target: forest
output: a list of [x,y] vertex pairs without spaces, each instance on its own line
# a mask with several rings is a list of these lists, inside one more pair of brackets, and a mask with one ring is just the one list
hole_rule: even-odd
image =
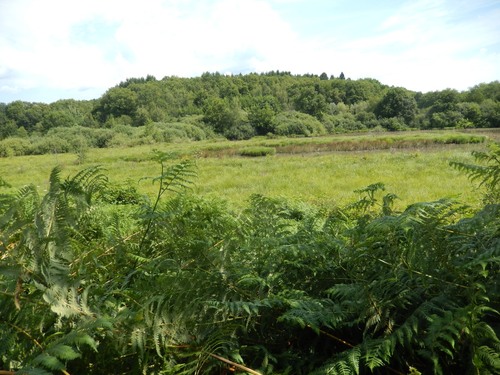
[[[323,74],[294,76],[286,71],[232,76],[209,73],[193,78],[131,78],[112,88],[95,101],[62,100],[48,104],[17,101],[0,105],[0,302],[0,375],[152,374],[353,375],[500,374],[500,145],[497,137],[500,124],[500,82],[483,83],[461,93],[450,89],[425,94],[384,85],[373,79],[352,80]],[[271,172],[263,167],[286,168],[307,179],[312,169],[297,170],[299,165],[314,164],[318,180],[328,172],[354,190],[356,198],[342,204],[333,198],[321,204],[280,195],[252,194],[237,206],[228,203],[221,191],[209,195],[199,194],[198,184],[214,182],[219,165],[231,166],[229,180],[256,170],[256,184]],[[397,179],[410,179],[408,174],[431,174],[422,164],[434,161],[440,170],[429,185],[446,185],[444,170],[448,168],[470,185],[478,204],[452,197],[415,201],[401,206],[398,192],[381,180],[360,187],[340,172],[349,150],[357,171],[391,163]],[[47,167],[46,185],[27,172],[31,165]],[[146,170],[155,172],[136,178],[150,189],[145,195],[129,177]],[[468,158],[451,158],[440,149],[468,151]],[[22,186],[15,181],[27,175],[34,181]],[[415,169],[402,171],[410,160]],[[111,159],[118,168],[105,169]]]
[[188,78],[168,77],[158,80],[152,76],[128,79],[109,89],[99,99],[78,101],[70,99],[60,100],[49,104],[18,101],[0,104],[0,156],[9,156],[72,152],[77,153],[88,148],[125,146],[222,137],[232,140],[248,139],[255,136],[280,137],[305,137],[359,131],[461,128],[496,128],[500,126],[500,85],[498,81],[482,83],[462,92],[451,89],[425,93],[413,92],[401,87],[390,87],[372,79],[351,80],[342,74],[337,78],[323,74],[292,75],[288,72],[275,71],[261,74],[225,75],[218,73],[205,73],[199,77]]

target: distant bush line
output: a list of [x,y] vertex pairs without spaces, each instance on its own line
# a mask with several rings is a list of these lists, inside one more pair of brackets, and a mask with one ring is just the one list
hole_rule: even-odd
[[100,98],[93,100],[60,100],[49,104],[18,101],[0,104],[0,156],[49,153],[54,152],[80,152],[87,147],[106,147],[187,140],[200,140],[216,137],[224,137],[230,140],[248,139],[256,136],[281,137],[306,137],[360,131],[395,131],[412,129],[479,128],[500,128],[500,82],[481,83],[463,92],[450,89],[425,93],[411,91],[400,87],[389,87],[374,79],[353,80],[321,74],[293,75],[288,72],[273,71],[268,73],[228,76],[217,73],[205,73],[199,77],[190,78],[168,77],[158,80],[154,77],[131,78],[106,91]]

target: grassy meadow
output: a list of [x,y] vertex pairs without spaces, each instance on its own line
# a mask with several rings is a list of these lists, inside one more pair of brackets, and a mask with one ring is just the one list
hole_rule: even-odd
[[[147,145],[125,148],[89,149],[83,155],[63,154],[11,157],[0,159],[0,176],[13,187],[3,190],[12,192],[27,184],[35,184],[41,192],[46,188],[51,170],[58,165],[62,167],[65,176],[89,166],[102,165],[112,184],[134,186],[142,194],[155,195],[156,188],[147,177],[157,176],[160,172],[159,166],[153,159],[153,150],[172,153],[173,159],[188,157],[197,158],[198,174],[194,190],[197,194],[227,200],[229,205],[237,209],[244,207],[252,193],[303,201],[319,205],[342,205],[356,200],[358,196],[353,191],[377,182],[386,184],[386,191],[398,195],[397,207],[402,208],[414,202],[435,200],[444,197],[453,197],[472,205],[479,204],[479,196],[465,176],[448,165],[451,160],[472,161],[471,151],[485,148],[485,140],[498,137],[498,132],[485,133],[431,132],[411,132],[356,135],[345,135],[311,138],[256,138],[246,141],[231,142],[222,140]],[[266,155],[265,149],[273,150],[268,155],[256,157],[241,156],[250,154],[254,147],[258,155]]]

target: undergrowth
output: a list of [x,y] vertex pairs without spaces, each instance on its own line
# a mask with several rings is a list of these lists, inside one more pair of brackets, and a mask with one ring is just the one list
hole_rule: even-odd
[[477,165],[453,164],[486,188],[484,207],[475,211],[449,199],[416,203],[399,212],[393,208],[397,195],[385,191],[384,183],[376,183],[357,191],[360,199],[344,207],[321,208],[254,194],[243,213],[233,213],[222,200],[211,200],[191,194],[190,188],[196,177],[196,165],[190,160],[172,161],[167,154],[157,152],[154,156],[160,167],[160,175],[149,178],[159,191],[154,199],[137,196],[136,192],[110,185],[103,168],[92,166],[64,179],[59,168],[52,170],[49,190],[42,195],[31,185],[0,201],[0,368],[1,374],[226,374],[234,371],[255,374],[433,374],[467,373],[496,374],[500,372],[500,291],[498,276],[500,269],[500,205],[498,199],[498,147],[493,145],[488,153],[477,154]]

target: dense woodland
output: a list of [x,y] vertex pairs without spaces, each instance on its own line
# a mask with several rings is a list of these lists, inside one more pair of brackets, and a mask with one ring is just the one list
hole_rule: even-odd
[[77,152],[90,147],[107,147],[165,142],[186,139],[198,140],[221,136],[231,139],[246,139],[256,135],[271,136],[310,136],[353,131],[461,128],[491,128],[500,126],[500,82],[482,83],[463,92],[450,89],[428,93],[414,92],[398,87],[389,87],[373,79],[345,80],[343,73],[337,79],[324,73],[319,75],[296,75],[278,71],[261,74],[225,75],[217,73],[206,73],[199,77],[190,78],[168,77],[158,80],[151,75],[144,78],[131,78],[110,89],[98,99],[86,101],[62,100],[49,104],[17,101],[0,105],[0,156],[69,152]]

